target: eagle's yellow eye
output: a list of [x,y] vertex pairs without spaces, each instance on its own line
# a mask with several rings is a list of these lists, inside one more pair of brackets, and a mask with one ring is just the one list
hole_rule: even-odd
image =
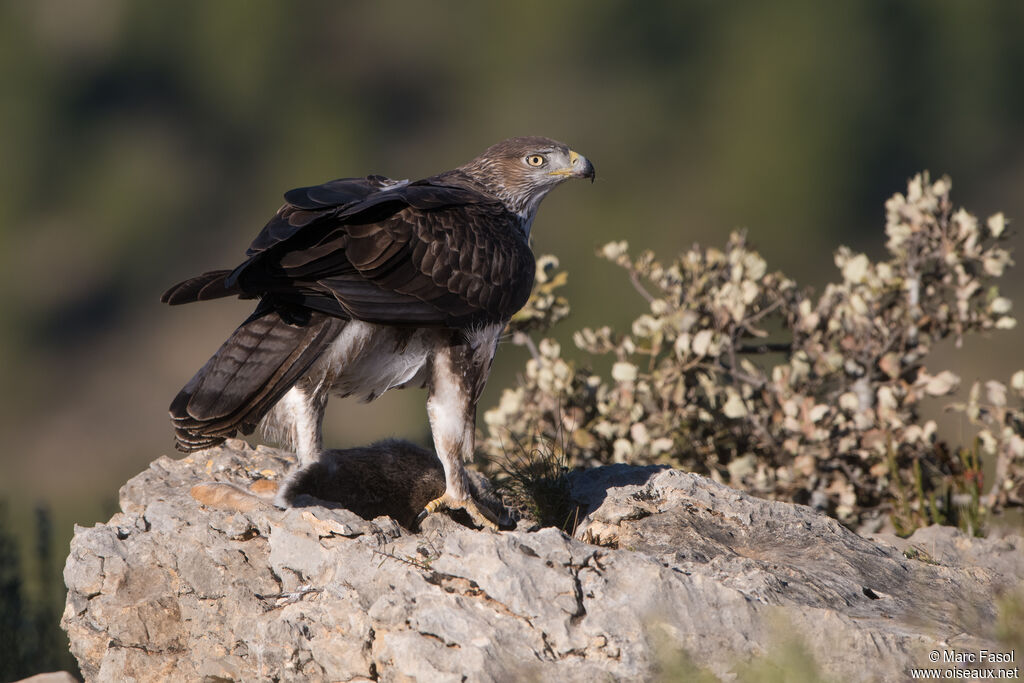
[[526,157],[527,163],[531,166],[538,167],[543,165],[545,161],[544,157],[538,154],[534,154]]

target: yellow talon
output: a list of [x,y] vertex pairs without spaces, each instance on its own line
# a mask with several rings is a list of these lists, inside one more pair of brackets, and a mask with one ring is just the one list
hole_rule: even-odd
[[463,501],[453,501],[447,493],[429,502],[424,506],[424,510],[417,516],[417,525],[428,515],[443,509],[456,510],[464,510],[469,516],[474,524],[482,528],[487,528],[495,531],[499,530],[498,520],[494,513],[488,508],[479,504],[475,499],[469,497]]

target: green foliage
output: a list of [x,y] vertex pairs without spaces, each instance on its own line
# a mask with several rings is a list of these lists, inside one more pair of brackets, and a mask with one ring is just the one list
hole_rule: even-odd
[[948,177],[934,182],[924,173],[911,180],[906,194],[895,194],[886,204],[887,259],[875,262],[842,246],[834,256],[842,278],[816,296],[782,274],[769,272],[765,260],[748,246],[744,233],[732,233],[724,250],[696,247],[663,264],[650,251],[631,258],[626,242],[610,242],[598,255],[622,267],[648,306],[626,331],[584,328],[574,334],[574,343],[598,365],[602,357],[612,361],[607,375],[564,358],[558,343],[546,337],[534,345],[526,333],[567,315],[568,305],[551,291],[560,280],[546,260],[528,315],[512,322],[513,341],[527,345],[532,353],[517,386],[504,392],[498,405],[485,413],[485,450],[493,457],[511,440],[525,451],[556,445],[570,467],[617,462],[664,463],[698,472],[762,496],[813,504],[852,526],[889,513],[903,534],[927,523],[952,523],[978,534],[983,513],[1021,504],[1024,476],[1024,371],[1015,374],[1008,387],[995,381],[975,385],[966,404],[950,404],[980,427],[981,451],[996,459],[996,482],[982,496],[979,449],[951,449],[938,440],[936,422],[919,417],[924,400],[949,396],[961,382],[956,374],[927,365],[936,342],[983,331],[1013,329],[1010,300],[1000,295],[995,282],[1011,263],[1005,219],[998,213],[982,224],[964,209],[953,210]]
[[998,601],[998,611],[996,623],[996,636],[1003,645],[1010,649],[1020,652],[1024,647],[1024,587],[1019,587],[1014,591],[1008,592]]
[[737,681],[747,683],[827,683],[834,680],[824,674],[814,657],[803,642],[796,638],[788,638],[778,643],[764,655],[737,667]]
[[7,528],[6,506],[0,502],[0,681],[15,680],[46,671],[66,670],[77,673],[77,664],[68,649],[67,640],[58,625],[63,607],[62,600],[56,599],[63,596],[63,586],[57,587],[52,579],[54,567],[52,528],[48,511],[42,508],[37,509],[36,516],[37,534],[36,559],[40,568],[40,597],[34,601],[25,592],[24,572],[16,541]]
[[[956,526],[970,536],[982,536],[986,512],[981,503],[981,490],[982,476],[980,454],[976,443],[974,450],[961,449],[958,454],[960,465],[951,475],[935,471],[927,476],[922,472],[921,460],[913,461],[911,474],[912,480],[908,486],[900,474],[894,452],[890,450],[887,460],[890,470],[891,491],[893,499],[890,519],[897,535],[908,536],[918,528],[934,524]],[[938,444],[936,448],[944,448],[944,444]],[[946,461],[947,457],[943,454],[941,460]]]
[[[792,626],[780,619],[778,633],[791,635],[770,638],[765,650],[745,660],[737,659],[730,672],[732,680],[744,683],[822,683],[833,680],[823,673],[819,664],[802,639],[792,633]],[[653,640],[657,661],[651,680],[661,683],[688,681],[707,683],[722,680],[708,669],[701,667],[687,651],[671,644],[666,636],[654,629],[650,635]]]
[[916,560],[928,564],[936,566],[940,565],[941,563],[934,559],[928,552],[921,548],[916,546],[913,546],[903,551],[903,555],[908,559]]
[[[0,676],[4,680],[20,678],[23,672],[22,655],[20,648],[26,632],[22,591],[20,562],[15,540],[0,523]],[[6,519],[6,509],[0,508],[4,514],[0,521]]]

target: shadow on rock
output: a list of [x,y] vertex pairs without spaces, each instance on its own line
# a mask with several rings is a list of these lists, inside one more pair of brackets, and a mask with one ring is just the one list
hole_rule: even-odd
[[[325,451],[317,462],[298,470],[285,482],[277,499],[279,504],[289,507],[305,507],[320,506],[333,509],[345,508],[369,521],[381,516],[389,516],[406,529],[415,529],[417,517],[427,503],[443,494],[445,490],[445,475],[440,461],[433,452],[404,440],[386,440],[362,447]],[[472,496],[501,517],[503,511],[502,505],[493,494],[489,482],[479,473],[468,471]],[[451,516],[469,526],[469,516],[459,510]]]

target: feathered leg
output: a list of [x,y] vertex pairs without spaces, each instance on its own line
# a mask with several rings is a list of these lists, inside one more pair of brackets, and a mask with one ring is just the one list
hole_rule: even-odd
[[418,519],[424,518],[428,514],[444,508],[465,510],[477,525],[498,530],[497,520],[491,511],[477,502],[471,495],[468,479],[463,463],[473,458],[475,444],[475,424],[476,404],[490,369],[494,348],[474,348],[465,344],[445,347],[435,354],[432,362],[427,410],[436,452],[444,468],[446,489],[442,496],[428,503]]
[[261,430],[267,438],[280,444],[296,453],[299,467],[304,467],[317,462],[323,449],[322,440],[322,425],[328,396],[325,387],[310,387],[311,382],[302,381],[292,387],[274,406],[260,424]]

